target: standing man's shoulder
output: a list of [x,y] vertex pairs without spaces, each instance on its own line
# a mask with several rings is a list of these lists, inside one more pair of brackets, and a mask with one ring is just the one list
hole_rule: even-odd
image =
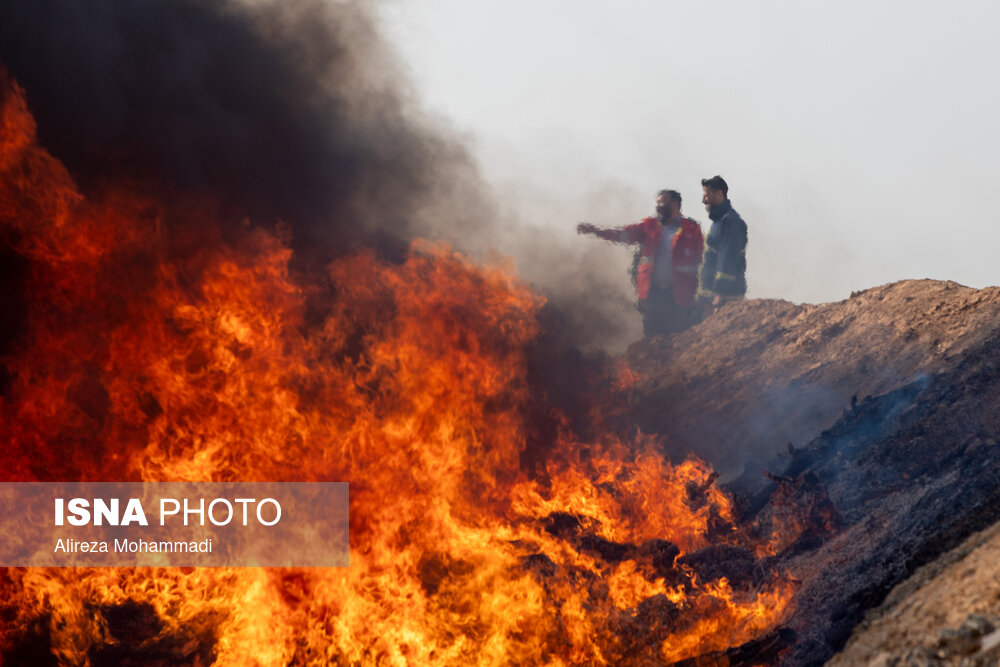
[[693,234],[702,235],[702,231],[700,223],[695,219],[684,216],[686,217],[681,217],[681,232],[688,234]]
[[735,208],[730,205],[730,209],[725,217],[726,217],[732,220],[737,221],[745,226],[746,222]]
[[656,217],[646,217],[638,222],[630,224],[625,226],[624,229],[632,229],[647,228],[654,224],[656,224],[658,221]]
[[648,236],[652,237],[656,236],[660,233],[661,227],[660,220],[656,217],[645,217],[641,222],[636,223],[636,227],[642,228]]
[[742,245],[745,247],[748,237],[748,227],[745,221],[736,210],[730,204],[730,209],[722,219],[729,230],[728,234],[733,236],[733,241]]
[[620,229],[623,242],[639,242],[642,238],[650,236],[654,230],[653,224],[657,222],[656,217],[647,217],[637,222],[626,225]]
[[743,233],[746,233],[747,225],[745,221],[737,211],[730,205],[729,210],[720,218],[719,222],[727,228],[739,230]]

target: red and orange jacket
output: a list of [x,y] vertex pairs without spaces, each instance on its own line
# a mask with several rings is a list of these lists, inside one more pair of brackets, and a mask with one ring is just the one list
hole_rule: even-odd
[[[697,222],[685,217],[681,217],[679,230],[672,239],[671,251],[674,299],[677,305],[684,306],[693,305],[698,283],[697,271],[701,263],[704,244],[702,232]],[[598,230],[596,234],[603,239],[630,244],[640,244],[640,256],[636,280],[637,294],[640,300],[647,298],[650,290],[656,254],[662,238],[662,227],[657,217],[648,217],[638,223],[619,229]]]

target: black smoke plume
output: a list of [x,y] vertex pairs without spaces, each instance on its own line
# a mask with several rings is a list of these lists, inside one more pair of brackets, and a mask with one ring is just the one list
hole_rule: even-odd
[[184,193],[209,193],[233,218],[268,224],[279,218],[293,224],[293,241],[298,247],[341,246],[389,236],[404,241],[412,235],[417,213],[456,171],[468,169],[471,162],[458,143],[418,121],[398,67],[377,32],[370,4],[322,1],[241,3],[213,0],[76,1],[72,0],[1,0],[0,5],[0,59],[24,89],[38,123],[40,142],[65,164],[85,192],[107,180],[127,180],[142,188],[175,188]]
[[[554,220],[525,221],[527,228],[515,229],[500,217],[495,196],[486,188],[467,149],[451,130],[438,126],[422,113],[403,66],[378,30],[378,3],[344,0],[87,0],[0,0],[0,60],[26,92],[42,145],[66,165],[84,192],[93,194],[104,183],[132,182],[136,189],[156,194],[159,201],[209,200],[221,207],[216,217],[224,231],[242,235],[244,221],[271,226],[278,218],[289,225],[297,262],[321,262],[330,254],[358,244],[378,247],[389,257],[401,255],[413,235],[445,240],[470,253],[499,247],[517,256],[522,274],[537,277],[537,266],[560,267],[558,277],[539,280],[550,298],[566,313],[574,331],[561,331],[592,348],[608,342],[621,346],[624,315],[633,316],[621,292],[608,293],[609,276],[623,274],[626,267],[596,265],[567,249],[565,239],[538,225]],[[182,213],[166,221],[172,228],[191,226]]]

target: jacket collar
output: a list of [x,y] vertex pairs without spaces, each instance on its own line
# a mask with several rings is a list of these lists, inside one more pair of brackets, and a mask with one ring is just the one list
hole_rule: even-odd
[[733,210],[730,200],[727,198],[720,204],[712,208],[709,212],[709,216],[712,221],[717,221],[723,217],[729,212]]

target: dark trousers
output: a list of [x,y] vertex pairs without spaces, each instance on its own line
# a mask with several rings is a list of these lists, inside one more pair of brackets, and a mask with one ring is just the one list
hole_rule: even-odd
[[694,306],[678,306],[674,299],[672,288],[662,288],[653,284],[646,299],[639,300],[638,307],[643,317],[643,328],[645,337],[657,335],[675,333],[686,330],[694,323]]

